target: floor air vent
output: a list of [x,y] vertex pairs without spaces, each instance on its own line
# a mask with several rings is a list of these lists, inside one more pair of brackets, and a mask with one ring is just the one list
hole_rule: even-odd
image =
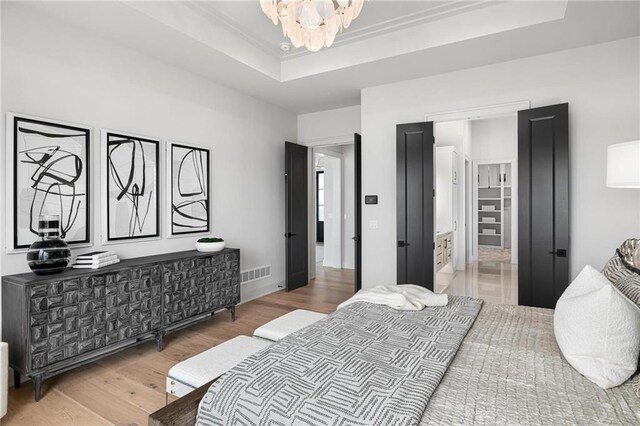
[[271,265],[266,265],[268,266],[263,266],[248,270],[241,271],[241,282],[242,284],[250,282],[259,280],[271,276]]

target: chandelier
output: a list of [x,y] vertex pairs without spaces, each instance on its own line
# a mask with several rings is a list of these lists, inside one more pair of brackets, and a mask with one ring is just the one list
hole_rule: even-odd
[[275,25],[281,23],[284,36],[289,38],[294,47],[304,46],[310,51],[315,52],[324,47],[330,47],[333,43],[338,32],[349,27],[353,19],[357,18],[363,6],[364,0],[260,0],[262,9]]

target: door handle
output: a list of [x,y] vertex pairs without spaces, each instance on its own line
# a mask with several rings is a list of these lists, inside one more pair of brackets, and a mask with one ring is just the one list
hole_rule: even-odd
[[401,248],[410,246],[410,243],[403,241],[398,241],[398,247]]
[[567,250],[565,249],[556,249],[558,250],[547,252],[550,254],[556,255],[558,257],[567,257]]
[[289,233],[284,234],[285,237],[288,238],[294,237],[298,235],[297,234],[289,232]]

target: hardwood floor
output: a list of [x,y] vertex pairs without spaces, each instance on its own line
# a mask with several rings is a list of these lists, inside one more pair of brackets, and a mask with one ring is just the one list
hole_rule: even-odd
[[352,295],[354,278],[352,270],[320,268],[316,278],[307,286],[289,293],[280,291],[237,306],[237,321],[232,324],[229,313],[220,313],[211,320],[191,327],[168,336],[163,352],[156,352],[155,342],[148,342],[48,380],[43,385],[43,398],[36,404],[32,398],[32,387],[30,382],[25,383],[18,389],[10,388],[8,413],[2,420],[3,425],[120,425],[146,425],[149,414],[165,405],[165,378],[169,369],[178,362],[238,335],[251,335],[255,328],[290,311],[301,308],[326,313],[334,311],[337,305]]

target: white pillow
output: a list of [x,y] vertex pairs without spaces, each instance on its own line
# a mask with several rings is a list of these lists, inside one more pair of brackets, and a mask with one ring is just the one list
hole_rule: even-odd
[[612,285],[607,278],[591,266],[586,266],[560,297],[557,303],[554,315],[554,329],[556,340],[566,360],[580,373],[599,386],[605,389],[621,385],[637,371],[640,348],[640,308],[629,300]]

